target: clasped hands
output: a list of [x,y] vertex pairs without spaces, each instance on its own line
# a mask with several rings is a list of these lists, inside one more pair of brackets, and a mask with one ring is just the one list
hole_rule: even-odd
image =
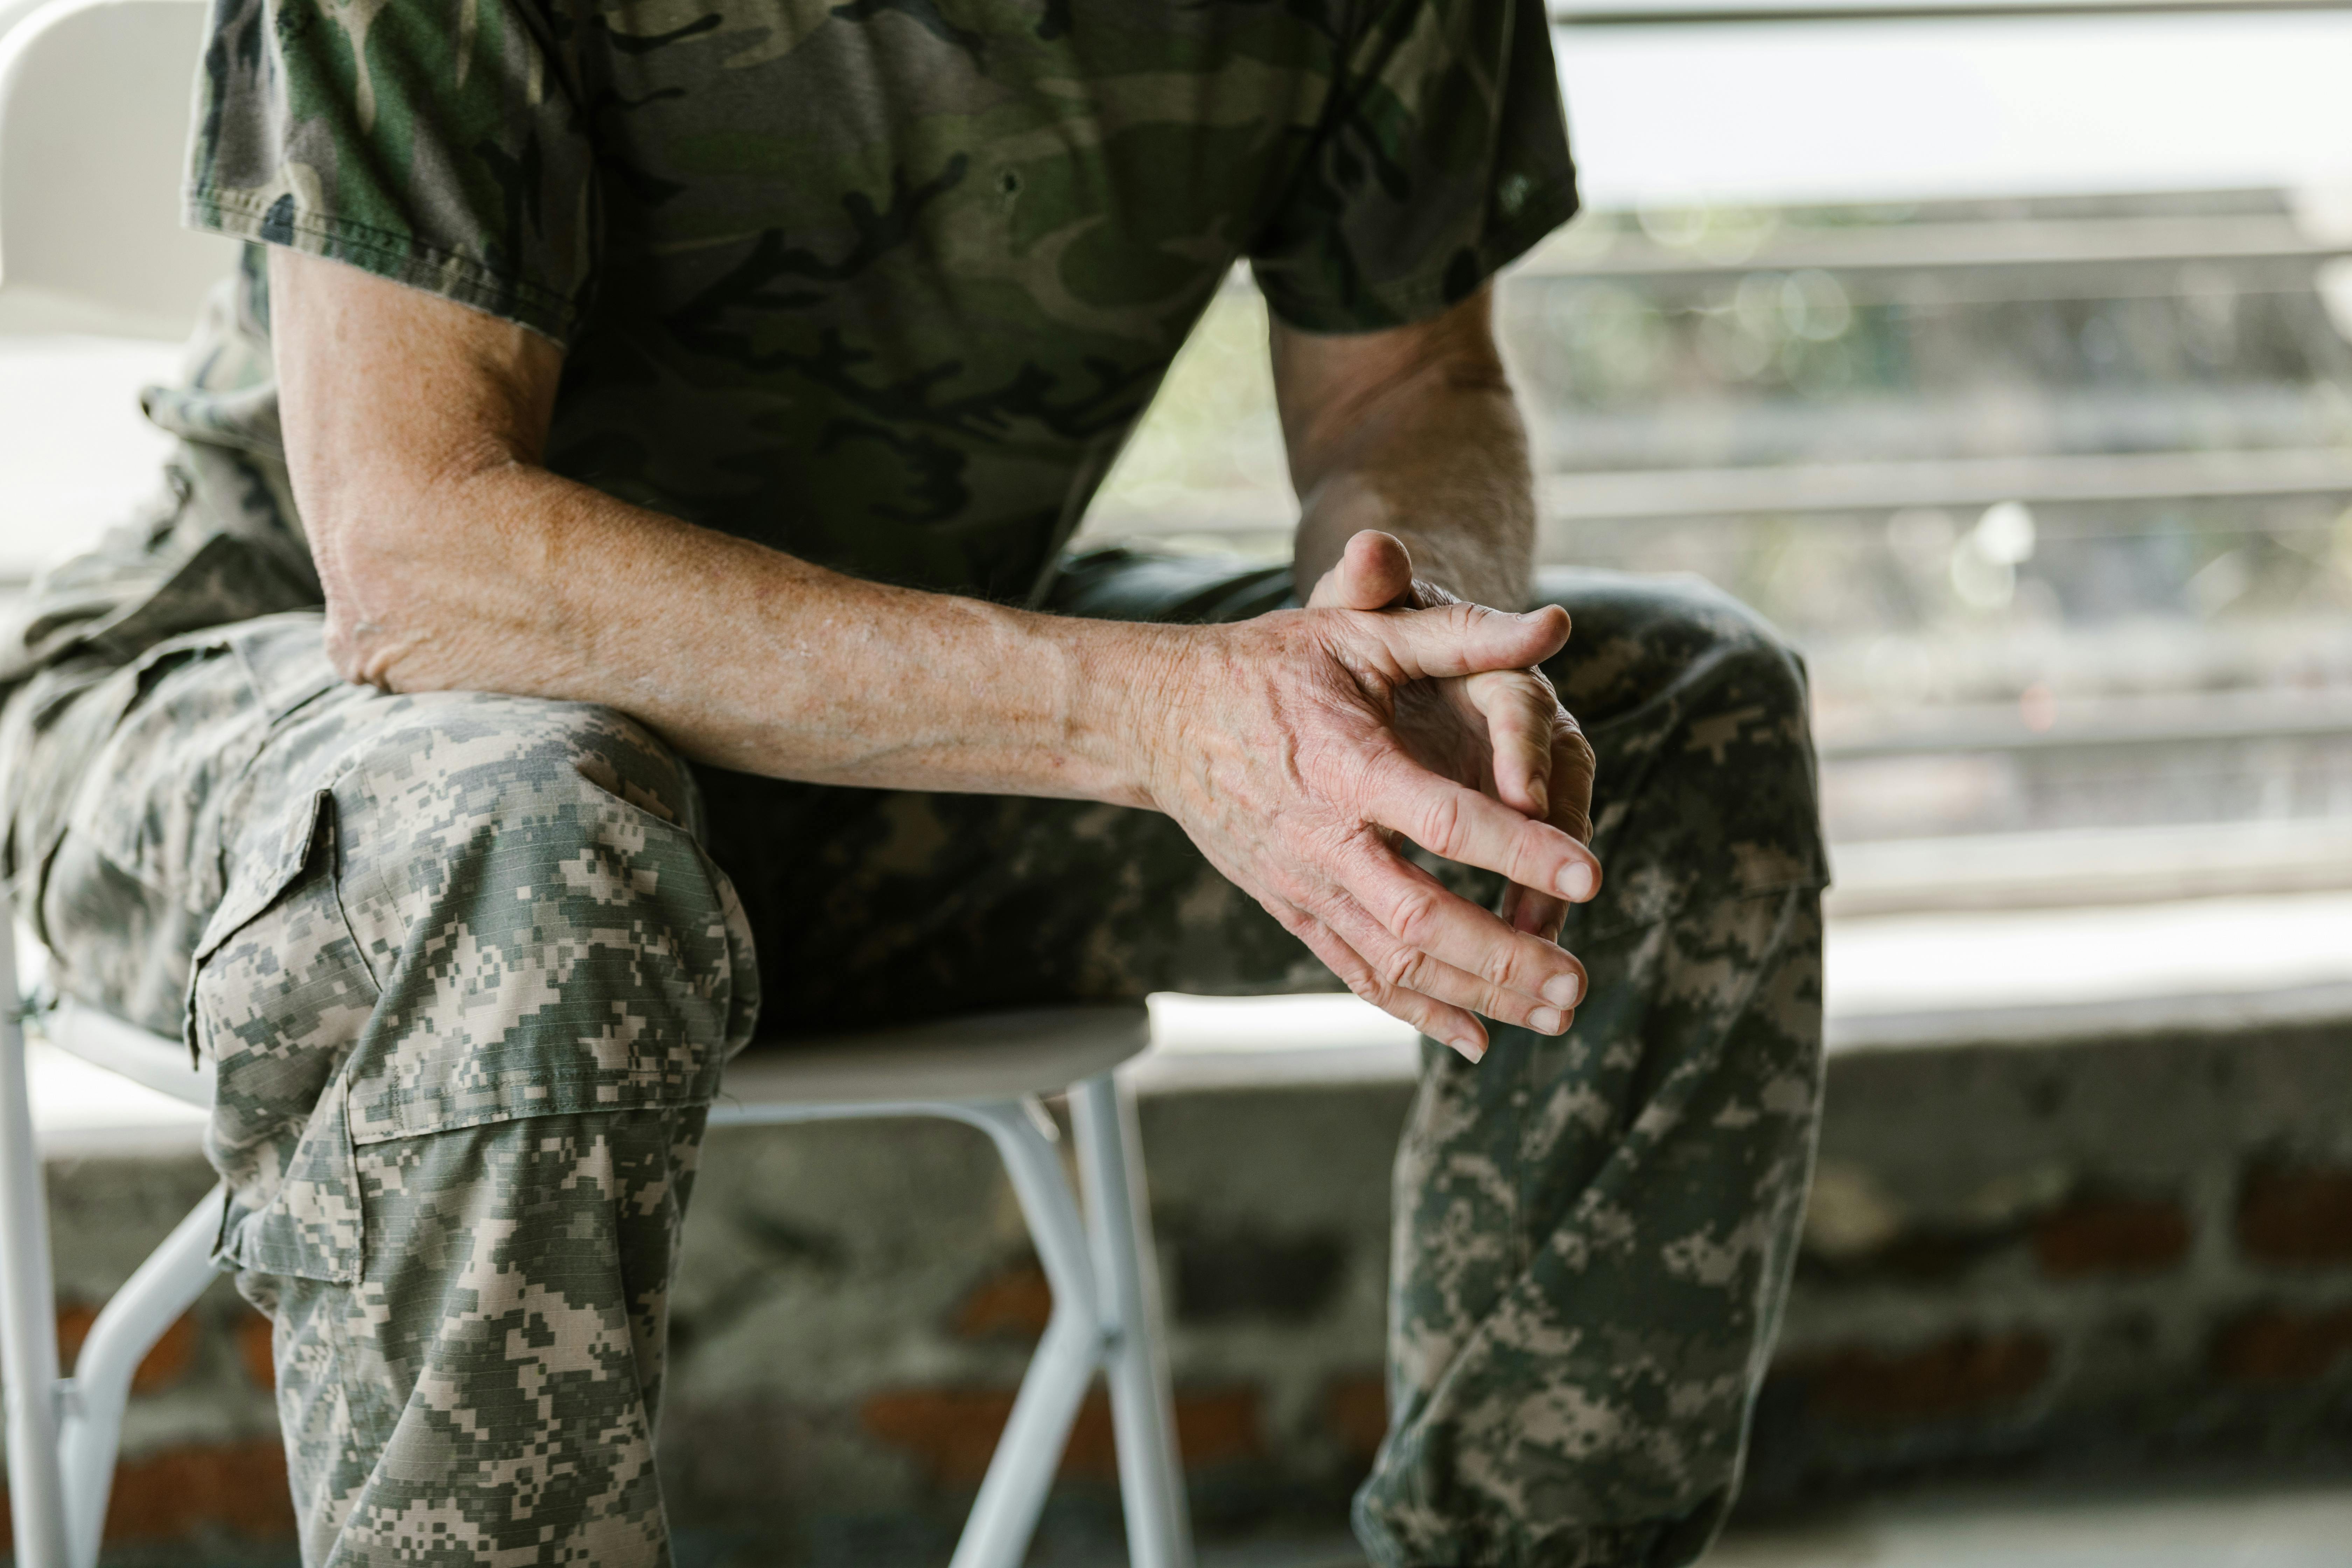
[[[1255,898],[1362,997],[1476,1061],[1488,1043],[1479,1016],[1554,1035],[1565,1031],[1587,988],[1584,966],[1555,943],[1567,907],[1598,892],[1601,867],[1585,845],[1594,754],[1538,666],[1566,644],[1570,620],[1557,605],[1517,615],[1467,604],[1413,578],[1408,552],[1392,535],[1359,532],[1301,608],[1214,629],[1167,678],[1157,710],[1166,728],[1149,767],[1151,803],[1178,821],[1219,870]],[[1400,851],[1404,838],[1443,858],[1497,872],[1510,883],[1497,914],[1461,899]]]

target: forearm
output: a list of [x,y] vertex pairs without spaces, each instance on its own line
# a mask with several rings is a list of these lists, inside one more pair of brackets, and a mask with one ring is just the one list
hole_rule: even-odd
[[1304,595],[1338,562],[1349,538],[1365,528],[1392,534],[1406,544],[1418,575],[1474,602],[1514,609],[1530,599],[1535,538],[1535,507],[1526,432],[1491,331],[1492,295],[1484,289],[1442,315],[1411,328],[1350,337],[1309,335],[1276,323],[1271,343],[1278,401],[1302,512],[1295,550],[1296,577]]
[[1535,542],[1535,510],[1525,430],[1507,386],[1452,386],[1376,411],[1336,465],[1304,496],[1295,550],[1295,574],[1304,592],[1338,561],[1349,539],[1362,529],[1391,533],[1407,545],[1418,575],[1473,602],[1516,610],[1530,601]]
[[650,725],[688,756],[731,769],[829,784],[1069,796],[1142,803],[1128,737],[1137,683],[1170,652],[1156,646],[1182,631],[1043,616],[976,601],[866,583],[623,502],[523,462],[495,461],[469,473],[372,489],[369,519],[341,518],[319,542],[330,598],[330,649],[350,677],[396,689],[485,689],[610,705]]

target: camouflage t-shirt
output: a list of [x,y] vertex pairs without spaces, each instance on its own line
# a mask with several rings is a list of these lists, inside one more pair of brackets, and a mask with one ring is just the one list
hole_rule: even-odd
[[[861,575],[1014,599],[1033,595],[1198,314],[1237,259],[1247,258],[1277,316],[1310,331],[1366,331],[1411,321],[1452,304],[1575,210],[1574,182],[1541,0],[217,0],[199,89],[187,211],[196,226],[335,258],[527,325],[567,347],[548,464],[617,497]],[[198,436],[255,416],[257,387],[223,400],[203,389],[157,399],[158,417]]]

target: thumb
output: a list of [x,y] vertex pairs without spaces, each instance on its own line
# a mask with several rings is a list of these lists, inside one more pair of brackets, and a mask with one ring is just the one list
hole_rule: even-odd
[[1339,560],[1321,576],[1307,602],[1307,607],[1378,610],[1393,606],[1407,599],[1412,586],[1412,566],[1408,548],[1393,535],[1373,530],[1361,530],[1350,538]]
[[1555,604],[1519,616],[1463,602],[1423,610],[1367,617],[1361,624],[1377,660],[1397,680],[1444,679],[1496,670],[1530,668],[1559,651],[1570,634],[1569,613]]

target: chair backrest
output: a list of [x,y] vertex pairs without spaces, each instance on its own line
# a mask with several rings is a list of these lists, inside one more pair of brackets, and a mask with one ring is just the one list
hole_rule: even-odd
[[185,336],[207,291],[234,263],[234,243],[180,226],[180,197],[194,79],[207,13],[202,0],[55,0],[16,23],[0,38],[0,293],[52,301],[77,324],[125,336]]

